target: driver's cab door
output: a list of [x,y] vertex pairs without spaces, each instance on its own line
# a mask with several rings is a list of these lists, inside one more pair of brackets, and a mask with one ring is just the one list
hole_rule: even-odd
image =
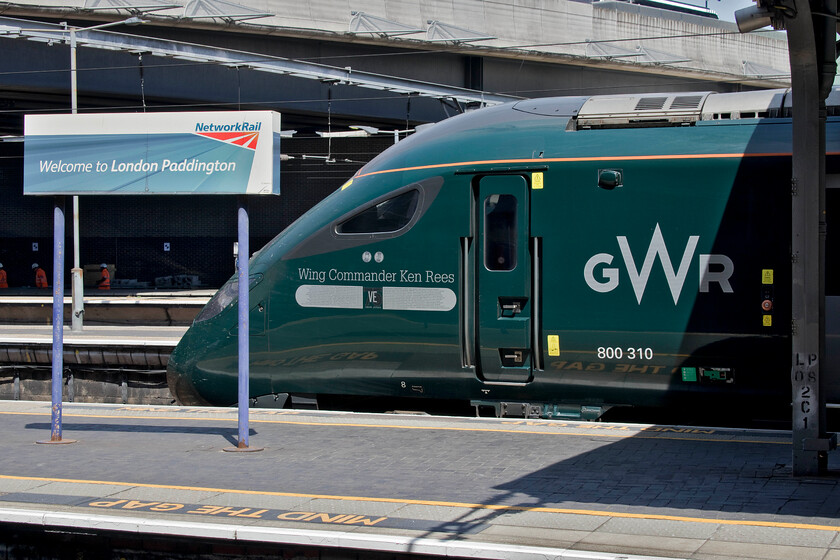
[[477,295],[475,336],[478,355],[476,370],[480,379],[487,382],[529,382],[532,375],[532,337],[531,256],[529,252],[529,182],[523,175],[491,175],[479,178],[475,208],[476,230],[475,257],[475,291]]

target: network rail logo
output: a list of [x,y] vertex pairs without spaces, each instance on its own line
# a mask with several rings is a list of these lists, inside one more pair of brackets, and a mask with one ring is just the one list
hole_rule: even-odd
[[255,150],[258,142],[261,125],[261,122],[252,123],[244,121],[242,122],[224,124],[210,123],[196,123],[195,132],[199,135],[219,141]]

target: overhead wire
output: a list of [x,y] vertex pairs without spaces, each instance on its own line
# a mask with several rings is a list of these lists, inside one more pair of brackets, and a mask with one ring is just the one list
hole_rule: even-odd
[[[518,90],[520,93],[534,94],[549,93],[553,95],[577,95],[585,92],[592,93],[594,89],[602,92],[627,91],[627,85],[616,84],[593,87],[583,86],[562,86],[539,89]],[[227,102],[217,101],[218,102],[160,103],[149,106],[157,110],[166,109],[197,109],[211,107],[240,107],[240,101],[231,101]],[[248,105],[273,106],[290,106],[326,102],[323,97],[303,99],[252,99],[248,101]],[[375,96],[364,96],[342,97],[339,102],[346,103],[394,100],[401,100],[406,99],[406,94],[386,94]],[[100,111],[102,107],[110,109],[131,110],[142,110],[145,105],[131,104],[120,105],[114,104],[100,107],[79,107],[78,112]],[[704,84],[738,84],[744,80],[733,78],[725,79],[691,80],[691,83],[700,86]],[[54,113],[56,108],[26,109],[26,113]],[[669,85],[678,86],[686,86],[686,81],[675,81],[671,83],[660,81],[659,86],[665,87]],[[21,113],[21,109],[0,109],[0,114],[16,114]],[[508,94],[513,92],[503,91],[494,93]]]
[[[594,44],[602,44],[707,37],[744,36],[739,31],[720,31],[704,33],[684,33],[664,35],[653,35],[604,39],[531,43],[516,45],[485,47],[480,45],[473,45],[476,52],[512,51],[555,46],[572,46]],[[376,53],[337,55],[322,55],[315,57],[303,57],[289,58],[253,53],[260,58],[247,59],[240,59],[239,64],[259,63],[267,58],[276,58],[296,62],[320,63],[325,60],[371,59],[401,56],[433,56],[443,54],[464,54],[463,47],[455,48],[448,48],[424,49],[422,44],[407,44],[398,51]],[[0,72],[0,76],[50,72],[68,72],[67,68],[56,69],[4,71]],[[214,64],[214,61],[200,62],[179,62],[170,64],[146,65],[145,68]],[[135,68],[127,65],[110,66],[82,69],[77,71]],[[753,35],[761,33],[779,33],[773,30],[761,31],[752,32]]]
[[[517,90],[519,94],[528,93],[533,94],[551,92],[555,95],[563,94],[572,95],[585,91],[590,93],[595,89],[602,91],[626,89],[627,85],[603,85],[596,88],[583,86],[565,87],[556,87],[540,89]],[[241,100],[236,102],[176,103],[157,104],[153,106],[159,109],[166,109],[223,106],[241,106]],[[323,102],[324,98],[312,98],[310,99],[280,100],[250,100],[248,105],[287,105]],[[183,63],[173,64],[143,64],[144,75],[151,69],[178,69],[190,66],[200,66],[212,63],[187,62]],[[397,99],[405,98],[404,94],[365,96],[344,97],[339,101],[346,102]],[[77,69],[78,73],[119,71],[128,69],[135,70],[135,66],[124,66],[120,65]],[[692,79],[690,83],[701,85],[705,83],[712,84],[741,83],[744,78]],[[0,76],[9,75],[55,73],[68,73],[68,68],[58,70],[41,70],[0,72]],[[139,106],[131,105],[108,105],[109,108],[132,109],[145,107],[145,89],[143,89],[144,103]],[[0,114],[12,114],[21,112],[16,109],[0,109]],[[491,93],[506,95],[516,93],[513,91],[500,90]],[[673,86],[685,85],[685,80],[671,82]],[[786,73],[774,77],[778,79],[784,79],[790,75]],[[668,86],[669,82],[659,82],[662,87]],[[96,110],[79,108],[79,111]],[[39,112],[36,108],[27,112]],[[43,109],[45,113],[55,109]]]

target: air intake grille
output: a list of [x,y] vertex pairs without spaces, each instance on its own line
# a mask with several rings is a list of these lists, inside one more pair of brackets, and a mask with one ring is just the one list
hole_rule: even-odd
[[644,97],[640,98],[635,108],[636,111],[645,110],[659,110],[663,109],[668,97]]
[[587,99],[581,107],[574,122],[576,129],[594,128],[646,127],[663,126],[689,126],[700,118],[700,110],[703,106],[709,93],[702,92],[686,92],[677,94],[641,94],[594,96]]
[[698,109],[703,99],[703,96],[680,96],[674,98],[671,104],[670,109]]

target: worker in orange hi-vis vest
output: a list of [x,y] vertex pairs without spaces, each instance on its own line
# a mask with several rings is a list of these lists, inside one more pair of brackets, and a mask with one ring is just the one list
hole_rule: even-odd
[[106,290],[110,289],[110,274],[107,267],[107,264],[103,263],[100,265],[101,273],[100,279],[96,281],[98,288],[102,290]]
[[3,267],[2,263],[0,263],[0,289],[4,288],[8,288],[7,277],[6,271]]
[[37,263],[33,263],[32,268],[35,273],[35,284],[37,288],[48,288],[49,286],[46,274],[44,270]]

